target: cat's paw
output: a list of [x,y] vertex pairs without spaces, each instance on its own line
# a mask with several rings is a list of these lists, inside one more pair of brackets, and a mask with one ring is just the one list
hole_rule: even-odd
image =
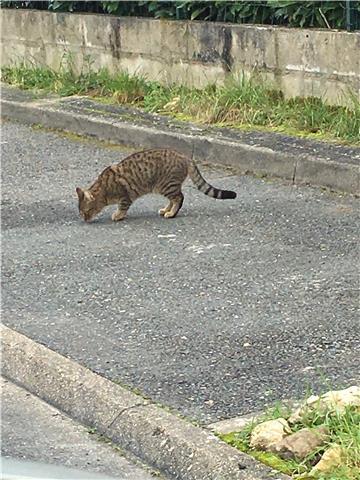
[[125,217],[126,216],[122,213],[118,212],[114,212],[111,217],[112,221],[116,222],[119,221],[123,220]]
[[168,211],[166,211],[163,216],[165,217],[163,218],[174,218],[175,216],[174,214]]
[[158,213],[159,213],[160,216],[164,216],[167,211],[167,208],[164,208],[160,209]]

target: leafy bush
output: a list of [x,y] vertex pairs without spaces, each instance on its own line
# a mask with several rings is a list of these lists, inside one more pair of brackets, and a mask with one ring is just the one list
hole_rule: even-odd
[[350,1],[350,26],[346,19],[346,1],[315,1],[277,0],[255,1],[192,1],[188,0],[176,1],[64,1],[50,0],[48,1],[2,1],[1,6],[11,8],[19,8],[46,9],[57,12],[61,11],[103,13],[124,16],[138,16],[158,18],[196,20],[241,23],[278,25],[293,27],[314,27],[343,29],[347,27],[353,29],[360,28],[360,1]]

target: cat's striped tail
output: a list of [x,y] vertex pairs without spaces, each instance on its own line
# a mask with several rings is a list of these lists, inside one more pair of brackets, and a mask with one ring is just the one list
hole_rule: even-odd
[[188,173],[190,178],[198,190],[211,197],[217,199],[232,199],[236,198],[236,193],[232,191],[218,189],[209,184],[202,176],[199,170],[194,161],[190,160],[189,163]]

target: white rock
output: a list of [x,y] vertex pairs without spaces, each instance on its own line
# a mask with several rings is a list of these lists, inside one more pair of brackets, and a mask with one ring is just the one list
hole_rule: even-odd
[[310,476],[320,472],[328,472],[337,467],[342,465],[343,459],[343,452],[342,448],[338,445],[334,444],[325,451],[318,463],[314,466],[310,472]]
[[341,410],[345,409],[345,407],[350,406],[360,407],[360,387],[356,386],[352,386],[344,390],[332,391],[328,392],[321,397],[321,401],[325,403],[328,406],[337,408]]
[[346,389],[335,391],[330,391],[321,396],[311,396],[306,400],[302,406],[292,413],[288,420],[289,424],[293,424],[298,422],[310,412],[316,409],[325,410],[336,410],[340,412],[344,410],[348,406],[360,407],[360,387],[356,386],[352,386]]
[[293,424],[301,421],[302,418],[308,413],[319,405],[320,405],[320,397],[318,396],[313,395],[306,399],[305,402],[301,406],[292,413],[288,419],[289,424]]
[[250,445],[252,448],[256,448],[264,450],[269,450],[271,446],[272,446],[279,442],[286,436],[291,432],[287,421],[283,418],[278,418],[280,419],[271,420],[261,423],[254,428],[251,434]]

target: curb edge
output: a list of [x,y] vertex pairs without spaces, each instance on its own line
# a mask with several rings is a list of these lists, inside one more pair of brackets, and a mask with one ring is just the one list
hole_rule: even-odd
[[5,118],[32,125],[37,124],[47,127],[71,132],[134,147],[155,148],[169,148],[178,149],[190,156],[215,164],[233,167],[242,173],[281,178],[294,184],[310,184],[314,186],[329,188],[335,191],[349,193],[360,197],[360,167],[354,164],[329,161],[321,158],[299,158],[288,153],[278,152],[269,148],[249,146],[243,143],[220,139],[209,136],[201,137],[187,133],[162,130],[156,127],[137,125],[130,123],[95,117],[89,114],[70,112],[61,109],[61,105],[55,102],[20,102],[1,98],[1,115]]
[[172,478],[180,480],[282,480],[290,479],[285,475],[274,472],[247,455],[229,446],[207,430],[194,425],[177,415],[135,394],[10,328],[1,325],[2,347],[2,374],[10,380],[26,389],[62,411],[78,422],[97,429],[99,433],[105,435],[122,448],[129,451],[149,465]]

